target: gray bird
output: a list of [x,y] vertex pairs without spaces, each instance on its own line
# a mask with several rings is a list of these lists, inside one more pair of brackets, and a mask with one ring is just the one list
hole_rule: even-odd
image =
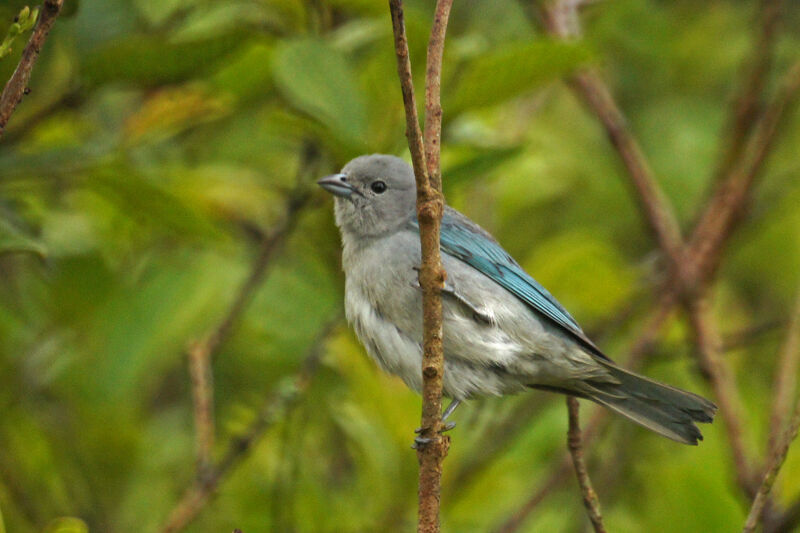
[[[443,382],[443,394],[453,400],[443,415],[446,419],[461,401],[477,396],[510,394],[531,388],[558,392],[592,400],[672,440],[693,445],[703,438],[694,422],[711,422],[717,406],[700,396],[659,383],[620,368],[600,351],[557,300],[521,268],[490,234],[456,210],[446,206],[441,227],[442,262],[448,276],[442,294],[445,368]],[[410,166],[398,157],[377,154],[358,157],[346,164],[340,173],[318,180],[318,184],[335,196],[335,218],[342,235],[346,317],[369,354],[384,370],[401,378],[412,390],[421,391],[422,297],[417,277],[421,258],[414,174]]]

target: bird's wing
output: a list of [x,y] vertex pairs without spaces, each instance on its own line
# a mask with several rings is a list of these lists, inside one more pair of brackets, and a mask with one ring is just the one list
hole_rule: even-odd
[[[580,343],[601,357],[606,358],[596,346],[585,334],[575,320],[553,296],[540,284],[523,270],[521,266],[498,244],[491,235],[459,212],[447,207],[442,220],[440,238],[441,248],[443,252],[458,259],[471,266],[494,281],[524,302],[535,311],[575,338]],[[415,217],[410,224],[418,231],[418,222]]]

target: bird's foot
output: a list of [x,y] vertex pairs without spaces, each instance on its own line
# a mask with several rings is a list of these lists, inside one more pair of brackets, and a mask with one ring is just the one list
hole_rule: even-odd
[[[411,446],[412,449],[420,449],[434,440],[432,438],[424,437],[419,436],[422,432],[422,428],[415,428],[414,433],[418,435],[414,438],[414,442]],[[449,422],[444,424],[442,428],[439,432],[440,435],[446,432],[452,430],[456,426],[456,422]]]

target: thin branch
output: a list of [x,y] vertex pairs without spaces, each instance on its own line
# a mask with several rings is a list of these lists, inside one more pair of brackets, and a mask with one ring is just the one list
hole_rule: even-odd
[[395,49],[398,66],[398,72],[404,104],[406,121],[406,132],[418,191],[427,187],[428,182],[426,156],[423,141],[423,136],[420,128],[412,76],[408,45],[407,41],[402,0],[390,0],[389,4],[392,21]]
[[341,318],[337,317],[325,326],[314,342],[299,371],[290,383],[290,387],[279,385],[265,402],[258,416],[241,436],[231,439],[223,456],[217,463],[209,466],[205,476],[196,478],[170,513],[165,523],[160,529],[163,533],[173,533],[182,530],[191,523],[212,499],[218,487],[235,468],[246,458],[247,454],[264,434],[276,423],[285,418],[287,412],[297,405],[316,374],[326,341],[336,326],[341,322]]
[[784,343],[781,349],[773,386],[774,393],[770,419],[768,450],[775,450],[779,440],[781,429],[789,415],[796,388],[798,366],[800,366],[800,290],[798,292]]
[[28,85],[33,67],[46,40],[48,34],[54,24],[63,4],[63,0],[45,0],[39,14],[39,20],[23,52],[17,67],[5,87],[0,98],[0,138],[12,114],[28,90]]
[[800,60],[787,71],[782,81],[778,94],[767,108],[751,137],[741,163],[717,189],[701,215],[689,242],[689,250],[686,255],[687,260],[685,278],[691,279],[698,286],[705,285],[715,273],[720,262],[723,245],[728,239],[736,223],[740,218],[750,190],[774,144],[781,122],[794,102],[800,87]]
[[795,411],[784,434],[779,443],[771,454],[770,461],[760,485],[757,491],[743,529],[743,533],[752,533],[755,529],[760,519],[765,506],[768,500],[768,496],[773,486],[779,472],[787,456],[789,448],[796,437],[800,428],[800,400],[795,407]]
[[444,207],[439,160],[442,112],[440,102],[440,85],[442,58],[446,31],[452,0],[438,0],[427,51],[426,88],[426,114],[424,140],[420,135],[401,0],[390,0],[389,5],[391,14],[398,70],[406,114],[408,143],[412,156],[417,186],[417,216],[419,221],[422,258],[419,275],[423,298],[422,416],[420,437],[425,444],[417,447],[420,468],[419,493],[418,532],[438,532],[442,463],[449,447],[449,437],[442,436],[441,403],[444,370],[441,290],[446,276],[441,263],[439,240],[441,219]]
[[567,444],[582,494],[588,516],[596,533],[605,533],[599,500],[593,488],[584,459],[579,420],[579,402],[575,397],[567,396],[566,401],[569,419]]
[[783,4],[783,0],[761,0],[759,15],[760,23],[757,28],[757,34],[749,64],[743,73],[738,96],[732,102],[729,121],[721,135],[724,144],[721,159],[716,169],[713,182],[717,182],[727,177],[735,165],[749,135],[757,121],[762,101],[764,86],[772,63],[774,46],[778,32]]
[[714,391],[716,400],[719,405],[719,412],[724,422],[733,457],[734,467],[738,484],[748,495],[753,495],[755,488],[755,475],[748,456],[743,436],[742,404],[734,378],[728,366],[720,357],[721,341],[710,313],[708,298],[698,297],[691,300],[687,306],[689,317],[695,337],[695,343],[697,347],[697,357],[701,372],[711,385]]
[[192,387],[192,397],[194,409],[194,420],[196,428],[197,470],[199,478],[205,476],[211,463],[211,458],[213,449],[215,430],[213,414],[214,407],[213,392],[213,379],[210,354],[207,343],[193,343],[187,353],[188,364]]

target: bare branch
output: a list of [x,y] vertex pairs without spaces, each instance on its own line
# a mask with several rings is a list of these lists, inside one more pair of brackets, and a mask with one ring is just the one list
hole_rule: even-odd
[[775,450],[779,440],[781,429],[789,415],[796,388],[798,366],[800,366],[800,290],[798,292],[784,343],[781,349],[773,387],[774,393],[773,402],[770,419],[770,426],[768,450]]
[[222,458],[215,464],[209,466],[205,475],[201,478],[196,478],[170,513],[167,520],[160,530],[164,533],[173,533],[182,530],[191,523],[210,501],[222,481],[237,467],[260,438],[277,422],[285,418],[287,412],[295,406],[308,388],[318,369],[320,360],[324,352],[325,343],[333,330],[341,321],[341,317],[337,317],[324,327],[313,344],[300,370],[291,382],[291,387],[278,386],[275,391],[265,402],[258,416],[241,436],[230,441]]
[[769,463],[761,483],[757,491],[743,529],[743,533],[752,533],[755,529],[760,519],[765,506],[768,500],[768,496],[773,486],[779,472],[787,456],[789,448],[796,437],[800,428],[800,401],[798,401],[793,415],[786,430],[775,449],[772,451]]
[[596,533],[605,533],[599,500],[593,488],[584,459],[579,420],[579,401],[574,397],[568,395],[566,399],[569,422],[567,443],[584,501],[588,516]]
[[196,430],[197,466],[198,477],[204,477],[210,465],[214,442],[215,429],[213,416],[213,376],[211,368],[210,354],[207,343],[200,342],[192,344],[187,353],[188,363],[192,387],[192,395],[194,410],[194,418]]
[[440,292],[446,276],[441,263],[439,239],[441,219],[444,207],[439,160],[442,112],[440,102],[441,65],[446,31],[452,0],[438,0],[428,46],[426,78],[426,112],[424,141],[420,135],[401,0],[390,0],[389,5],[392,19],[396,56],[406,115],[408,144],[411,151],[417,186],[417,213],[420,231],[422,261],[419,276],[423,299],[422,417],[420,438],[427,443],[417,447],[420,466],[418,532],[438,532],[442,463],[449,447],[449,437],[442,436],[441,407],[444,363],[442,337],[442,306]]
[[52,27],[62,7],[63,0],[45,0],[39,14],[39,19],[27,44],[16,69],[7,83],[0,97],[0,138],[12,114],[28,90],[28,85],[33,67]]
[[407,41],[402,0],[390,0],[389,6],[392,20],[395,50],[398,66],[398,72],[404,104],[406,120],[406,135],[411,155],[418,191],[427,188],[428,182],[426,156],[423,141],[423,136],[420,128],[412,76],[408,45]]

